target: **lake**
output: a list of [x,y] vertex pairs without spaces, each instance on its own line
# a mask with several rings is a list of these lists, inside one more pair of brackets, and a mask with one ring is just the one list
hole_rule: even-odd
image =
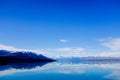
[[54,62],[50,63],[32,63],[30,64],[26,63],[14,64],[0,65],[0,80],[120,80],[120,63],[110,63],[112,62],[104,63],[79,63],[57,62]]

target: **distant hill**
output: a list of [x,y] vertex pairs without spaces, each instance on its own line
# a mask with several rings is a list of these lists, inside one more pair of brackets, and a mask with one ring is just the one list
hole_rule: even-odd
[[35,54],[37,53],[30,52],[26,52],[18,51],[20,52],[15,52],[4,50],[0,50],[0,63],[4,63],[15,62],[49,62],[56,61],[41,54],[39,55]]
[[113,63],[111,64],[116,63],[120,63],[120,57],[94,57],[90,56],[92,57],[62,57],[57,59],[58,62],[63,63],[76,64],[110,64]]

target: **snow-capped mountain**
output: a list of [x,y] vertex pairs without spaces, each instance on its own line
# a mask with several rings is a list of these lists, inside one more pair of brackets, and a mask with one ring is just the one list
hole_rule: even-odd
[[21,51],[17,52],[10,51],[4,50],[0,50],[0,62],[15,62],[19,61],[19,62],[23,61],[30,62],[49,62],[54,61],[54,60],[43,55],[42,54],[38,55],[36,53],[32,52],[21,52],[23,51],[19,52]]
[[103,64],[116,63],[120,63],[120,57],[60,57],[62,58],[58,58],[57,60],[59,63],[63,63],[76,64]]

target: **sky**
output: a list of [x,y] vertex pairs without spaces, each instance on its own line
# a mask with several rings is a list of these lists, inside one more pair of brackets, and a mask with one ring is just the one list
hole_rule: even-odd
[[28,0],[0,0],[0,49],[17,50],[27,50],[36,51],[37,53],[41,53],[45,54],[49,56],[81,56],[120,56],[120,4],[119,6],[120,2],[119,0]]

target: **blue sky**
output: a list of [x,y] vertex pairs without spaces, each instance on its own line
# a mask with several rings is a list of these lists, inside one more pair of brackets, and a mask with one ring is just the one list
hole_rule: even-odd
[[110,46],[114,46],[114,48],[117,48],[117,54],[119,49],[120,52],[120,46],[118,45],[120,42],[120,4],[119,6],[120,2],[119,0],[29,0],[31,1],[25,0],[0,0],[0,44],[2,45],[6,45],[13,46],[18,48],[29,49],[59,49],[70,48],[73,52],[73,48],[75,50],[79,48],[83,48],[88,52],[92,51],[93,52],[111,51],[113,52],[114,51],[113,47]]

